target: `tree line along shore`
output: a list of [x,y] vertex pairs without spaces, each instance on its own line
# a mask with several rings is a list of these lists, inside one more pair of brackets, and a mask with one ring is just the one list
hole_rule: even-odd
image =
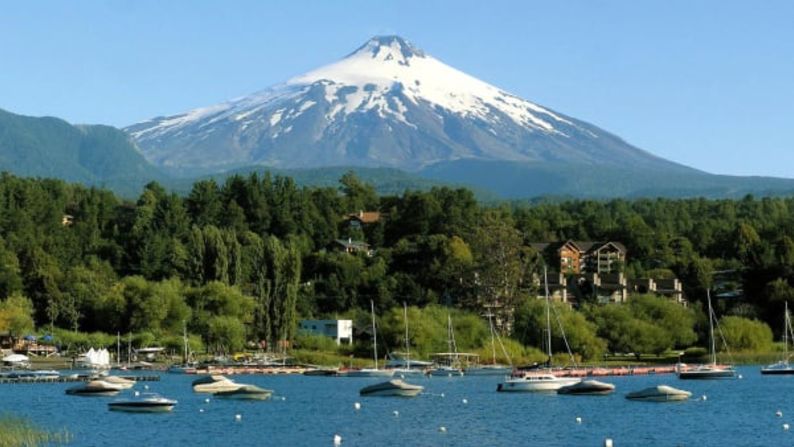
[[[496,354],[518,361],[543,361],[543,271],[554,264],[532,244],[568,240],[619,241],[628,253],[618,268],[627,278],[679,278],[688,306],[651,294],[636,294],[622,304],[605,304],[581,295],[574,304],[554,302],[555,328],[563,327],[576,358],[592,362],[614,353],[665,355],[676,352],[696,353],[706,342],[708,324],[703,307],[707,290],[715,289],[715,272],[732,272],[731,292],[714,301],[727,348],[734,352],[766,353],[781,349],[773,341],[782,335],[784,302],[794,302],[794,199],[787,197],[724,199],[542,200],[492,203],[478,202],[471,190],[442,187],[383,196],[350,172],[341,178],[338,187],[300,187],[290,178],[261,173],[197,182],[184,197],[150,182],[135,200],[118,197],[108,190],[49,179],[20,178],[6,173],[0,176],[0,332],[6,343],[21,343],[26,335],[48,336],[49,343],[63,348],[116,347],[118,333],[136,347],[161,345],[179,353],[186,327],[192,352],[232,353],[248,349],[295,352],[313,360],[371,357],[368,308],[373,301],[384,347],[398,351],[405,345],[403,305],[408,306],[409,348],[420,356],[447,349],[447,314],[451,314],[458,347],[490,360],[493,351],[487,314],[496,315],[496,331],[505,347]],[[357,330],[356,342],[346,347],[297,331],[299,319],[351,318]],[[561,331],[551,330],[555,353],[562,351]]]

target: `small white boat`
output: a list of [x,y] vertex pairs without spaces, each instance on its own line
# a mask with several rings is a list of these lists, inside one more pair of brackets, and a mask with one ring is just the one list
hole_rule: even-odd
[[210,375],[194,380],[192,384],[193,391],[199,393],[207,393],[214,394],[220,392],[235,390],[243,386],[221,375]]
[[656,402],[666,402],[687,400],[691,396],[691,392],[674,388],[666,385],[659,385],[626,394],[626,398],[632,400],[636,400]]
[[360,369],[353,369],[342,371],[338,375],[348,377],[392,377],[394,374],[394,370],[373,368],[364,368]]
[[433,368],[427,371],[427,375],[438,377],[450,377],[463,376],[464,373],[462,369],[450,366],[438,366],[440,367]]
[[768,365],[761,368],[760,372],[764,375],[794,375],[794,366],[787,361],[783,360],[774,364]]
[[270,399],[273,393],[273,390],[266,389],[253,385],[241,385],[240,387],[234,390],[217,392],[214,396],[221,398],[247,400],[265,400]]
[[359,394],[362,396],[385,396],[408,397],[413,397],[418,395],[424,390],[424,386],[409,384],[399,379],[395,379],[389,381],[368,386],[361,389]]
[[557,390],[558,394],[583,395],[604,395],[612,393],[615,389],[615,385],[595,380],[584,380],[571,385],[565,386]]
[[134,412],[139,413],[143,412],[148,413],[170,412],[177,403],[176,400],[169,399],[156,395],[151,395],[140,397],[136,396],[134,398],[119,400],[108,403],[109,410],[114,411]]
[[122,385],[110,383],[103,380],[93,380],[84,384],[68,388],[65,393],[69,395],[88,396],[115,396],[123,389]]
[[173,374],[195,374],[197,369],[195,364],[175,364],[168,367],[167,372]]
[[692,366],[683,365],[678,365],[678,375],[679,379],[731,379],[736,377],[736,371],[731,365],[720,365],[715,363]]
[[498,385],[497,391],[502,392],[549,392],[556,391],[563,387],[573,385],[581,381],[579,378],[558,377],[550,373],[530,373],[520,377],[510,377]]

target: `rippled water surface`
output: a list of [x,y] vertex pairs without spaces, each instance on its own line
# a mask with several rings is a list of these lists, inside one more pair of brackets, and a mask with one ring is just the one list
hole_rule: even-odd
[[[171,414],[133,414],[107,411],[107,403],[115,398],[66,396],[63,391],[74,384],[0,384],[0,412],[9,411],[27,416],[50,430],[65,428],[73,434],[75,446],[166,446],[179,445],[208,446],[331,446],[334,434],[342,436],[342,446],[603,446],[605,438],[613,438],[615,446],[753,446],[794,445],[794,431],[784,431],[783,424],[794,424],[794,377],[761,377],[756,366],[740,368],[743,379],[723,381],[680,381],[673,375],[609,378],[618,388],[611,396],[559,396],[555,394],[506,394],[494,392],[500,377],[477,377],[412,379],[408,381],[426,386],[426,394],[413,399],[360,397],[357,390],[380,379],[288,376],[234,376],[234,380],[276,390],[272,401],[256,402],[227,401],[193,393],[189,384],[196,377],[163,374],[160,382],[138,383],[134,389],[143,390],[145,383],[151,390],[180,401]],[[663,383],[694,392],[690,402],[664,404],[627,401],[624,393]],[[356,411],[353,403],[361,402],[361,409]],[[775,415],[777,410],[784,412],[782,418]]]

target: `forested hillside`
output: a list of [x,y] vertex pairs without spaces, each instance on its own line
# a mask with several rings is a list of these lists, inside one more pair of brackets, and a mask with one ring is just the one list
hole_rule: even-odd
[[[537,286],[533,280],[544,264],[528,243],[569,239],[621,241],[629,250],[624,272],[630,277],[679,277],[692,307],[678,311],[672,303],[641,299],[629,306],[600,306],[585,302],[577,312],[561,309],[566,326],[581,333],[571,337],[583,356],[631,348],[627,334],[647,331],[665,345],[646,347],[649,351],[695,344],[703,316],[699,305],[713,281],[713,271],[736,270],[745,298],[719,301],[720,314],[762,320],[776,330],[781,327],[783,301],[794,301],[794,198],[745,198],[741,200],[651,200],[569,201],[558,203],[482,205],[469,190],[443,188],[379,197],[370,186],[349,173],[341,178],[338,187],[299,187],[289,178],[255,174],[231,177],[220,185],[211,180],[197,182],[186,196],[170,193],[154,182],[145,187],[135,202],[122,200],[109,191],[52,180],[25,179],[6,174],[0,177],[0,298],[0,330],[33,331],[28,313],[43,333],[53,327],[90,332],[151,334],[156,340],[181,334],[183,322],[210,345],[237,349],[247,340],[265,341],[294,340],[298,318],[357,314],[373,300],[378,314],[385,317],[404,302],[419,309],[438,304],[479,313],[480,305],[496,299],[517,307],[514,339],[533,347],[539,343],[534,322]],[[378,222],[355,226],[345,218],[349,213],[380,210]],[[336,240],[369,242],[371,254],[344,252]]]

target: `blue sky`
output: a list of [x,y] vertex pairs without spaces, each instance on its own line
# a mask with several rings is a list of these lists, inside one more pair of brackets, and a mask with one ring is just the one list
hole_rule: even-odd
[[448,64],[527,99],[597,125],[652,153],[707,171],[724,174],[794,176],[794,2],[782,0],[748,1],[518,1],[223,1],[18,1],[4,2],[0,12],[0,108],[21,114],[58,116],[74,123],[100,123],[123,126],[158,115],[172,114],[251,93],[348,54],[374,34],[398,34]]

